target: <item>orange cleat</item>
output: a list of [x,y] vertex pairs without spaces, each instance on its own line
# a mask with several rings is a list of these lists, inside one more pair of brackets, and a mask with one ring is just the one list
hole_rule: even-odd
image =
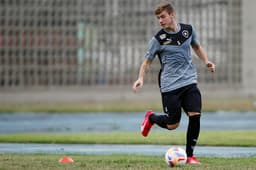
[[150,121],[149,118],[149,116],[153,114],[153,111],[147,111],[144,119],[141,125],[141,133],[144,137],[148,137],[147,136],[150,130],[153,125]]
[[195,156],[191,156],[193,157],[188,157],[187,160],[187,162],[185,163],[190,164],[200,164],[200,163]]
[[61,163],[73,163],[74,161],[72,158],[68,157],[63,157],[58,161]]

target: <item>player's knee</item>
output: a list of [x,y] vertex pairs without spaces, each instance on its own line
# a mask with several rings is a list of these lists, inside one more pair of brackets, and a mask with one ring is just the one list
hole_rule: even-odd
[[179,121],[178,123],[172,124],[167,124],[167,128],[168,130],[172,130],[176,129],[179,125]]
[[195,116],[200,116],[202,114],[199,112],[188,112],[188,116],[190,117]]

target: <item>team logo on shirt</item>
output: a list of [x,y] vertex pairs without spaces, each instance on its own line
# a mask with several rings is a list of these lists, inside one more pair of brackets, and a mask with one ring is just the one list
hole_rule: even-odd
[[189,33],[188,30],[184,30],[183,29],[182,34],[185,38],[188,38],[189,37]]

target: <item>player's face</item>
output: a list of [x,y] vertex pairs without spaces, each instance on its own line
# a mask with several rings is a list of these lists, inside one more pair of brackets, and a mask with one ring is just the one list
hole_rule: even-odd
[[172,26],[174,22],[175,16],[174,18],[174,13],[170,13],[170,14],[166,11],[162,11],[158,16],[157,14],[157,18],[159,23],[162,28],[167,29],[171,27],[172,27]]

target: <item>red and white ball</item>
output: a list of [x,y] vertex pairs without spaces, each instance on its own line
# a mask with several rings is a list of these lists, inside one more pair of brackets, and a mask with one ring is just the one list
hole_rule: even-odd
[[172,147],[167,150],[165,154],[165,160],[168,166],[172,167],[181,166],[185,165],[187,160],[187,155],[185,150],[180,147],[179,147],[175,146],[177,147]]

